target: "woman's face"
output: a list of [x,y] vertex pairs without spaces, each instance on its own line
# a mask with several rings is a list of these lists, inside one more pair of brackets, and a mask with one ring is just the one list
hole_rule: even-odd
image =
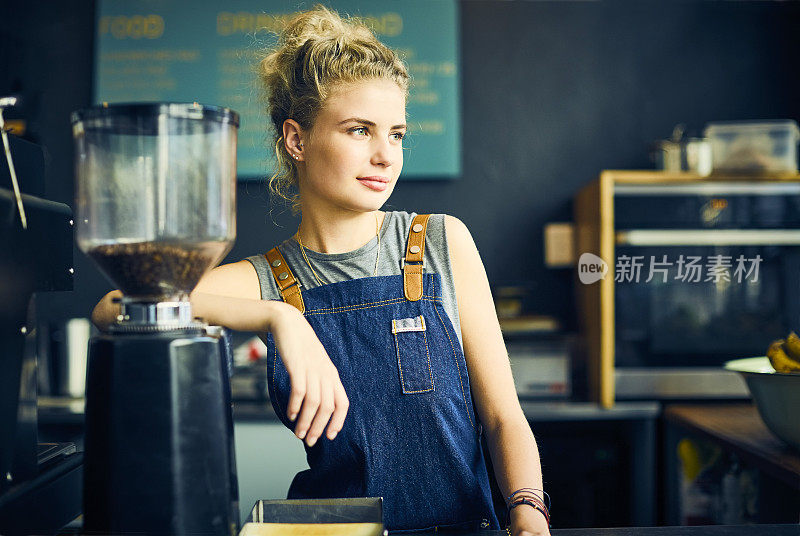
[[304,136],[303,163],[300,167],[299,189],[304,209],[325,208],[363,212],[379,209],[391,195],[403,165],[402,141],[406,131],[405,110],[405,94],[397,84],[389,80],[375,79],[335,86],[318,114],[311,130]]

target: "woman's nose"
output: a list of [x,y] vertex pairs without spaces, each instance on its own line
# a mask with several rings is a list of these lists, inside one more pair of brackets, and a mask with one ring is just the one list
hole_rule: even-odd
[[374,165],[379,165],[385,167],[391,166],[395,159],[393,155],[393,148],[388,140],[376,140],[374,143],[372,159],[371,160]]

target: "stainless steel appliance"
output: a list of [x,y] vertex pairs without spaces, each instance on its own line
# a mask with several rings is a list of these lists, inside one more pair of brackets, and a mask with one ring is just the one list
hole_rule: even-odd
[[124,295],[118,320],[109,331],[90,340],[87,376],[84,488],[84,530],[97,533],[198,534],[234,534],[239,522],[229,383],[230,353],[218,331],[193,318],[188,296],[204,273],[226,254],[235,239],[235,174],[238,115],[231,110],[194,104],[105,105],[76,112],[72,117],[77,167],[77,242]]
[[577,283],[581,300],[581,320],[588,345],[594,397],[608,407],[617,399],[717,398],[748,397],[746,388],[738,376],[722,369],[724,362],[735,358],[762,355],[771,341],[800,326],[800,176],[763,180],[752,177],[702,178],[696,175],[638,172],[604,172],[598,180],[581,191],[575,203],[579,254],[592,252],[608,264],[608,276],[593,283]]

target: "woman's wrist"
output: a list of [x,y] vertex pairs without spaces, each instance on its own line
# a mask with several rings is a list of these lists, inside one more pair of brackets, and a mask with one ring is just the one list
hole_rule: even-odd
[[264,311],[263,323],[265,332],[273,332],[277,321],[282,312],[279,306],[282,302],[279,302],[271,300],[264,300],[262,304]]
[[282,301],[274,300],[262,300],[262,304],[264,308],[264,316],[263,320],[264,324],[264,331],[271,333],[275,331],[277,325],[281,320],[285,319],[287,314],[300,313],[294,307]]
[[549,525],[546,517],[542,512],[528,505],[523,504],[510,511],[509,516],[509,534],[518,534],[521,529],[535,535],[544,534],[549,534]]
[[539,507],[531,502],[524,502],[509,511],[509,520],[513,523],[516,519],[523,518],[527,519],[540,518],[547,524],[549,520],[546,513]]
[[549,512],[549,496],[542,488],[518,488],[506,498],[508,509],[508,522],[507,533],[511,536],[513,528],[514,533],[549,534],[550,517]]

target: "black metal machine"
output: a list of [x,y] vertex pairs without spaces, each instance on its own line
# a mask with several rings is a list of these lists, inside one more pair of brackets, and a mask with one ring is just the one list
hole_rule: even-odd
[[[37,403],[34,292],[73,290],[72,264],[73,258],[72,213],[69,206],[44,199],[44,157],[42,148],[2,132],[3,141],[0,157],[0,534],[9,535],[53,532],[80,514],[81,456],[73,443],[38,443]],[[0,103],[0,129],[2,129],[2,103]]]

